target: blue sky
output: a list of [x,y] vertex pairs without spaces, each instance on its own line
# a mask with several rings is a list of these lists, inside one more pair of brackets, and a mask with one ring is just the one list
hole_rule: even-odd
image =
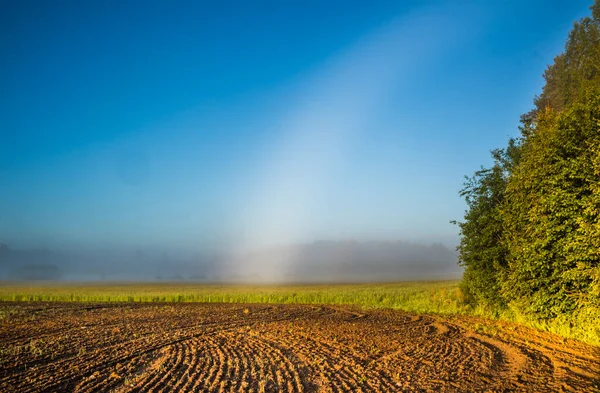
[[458,194],[464,177],[490,162],[489,151],[516,135],[519,115],[529,110],[543,83],[542,72],[562,48],[573,21],[589,14],[590,1],[431,1],[227,1],[219,2],[189,1],[3,1],[0,16],[0,100],[0,240],[16,247],[94,247],[99,246],[148,247],[191,250],[253,247],[325,239],[397,239],[455,245],[458,231],[448,220],[461,219],[465,206]]

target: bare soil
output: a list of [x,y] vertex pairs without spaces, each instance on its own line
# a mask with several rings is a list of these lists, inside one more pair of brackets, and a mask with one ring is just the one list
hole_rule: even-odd
[[512,324],[466,317],[419,316],[392,310],[362,311],[354,308],[333,306],[208,304],[162,304],[0,303],[0,392],[74,391],[79,392],[113,391],[118,392],[377,392],[411,391],[426,392],[515,391],[538,392],[600,392],[600,352],[598,348]]

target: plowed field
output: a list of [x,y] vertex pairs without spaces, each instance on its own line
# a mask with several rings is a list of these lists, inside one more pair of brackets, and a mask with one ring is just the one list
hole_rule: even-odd
[[180,391],[237,392],[322,392],[465,391],[591,392],[600,390],[600,357],[597,348],[516,325],[464,317],[419,316],[391,310],[365,311],[347,307],[331,306],[205,304],[121,304],[1,303],[0,338],[0,391],[153,392]]

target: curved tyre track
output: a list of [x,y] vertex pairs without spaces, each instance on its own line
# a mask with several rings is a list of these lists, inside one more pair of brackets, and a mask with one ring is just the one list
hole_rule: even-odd
[[354,392],[433,391],[454,392],[473,391],[600,392],[600,357],[598,348],[512,324],[462,317],[417,316],[389,310],[364,312],[349,307],[286,305],[183,304],[126,305],[44,304],[2,303],[0,308],[10,308],[11,317],[0,321],[0,391],[37,392],[41,391],[110,392]]

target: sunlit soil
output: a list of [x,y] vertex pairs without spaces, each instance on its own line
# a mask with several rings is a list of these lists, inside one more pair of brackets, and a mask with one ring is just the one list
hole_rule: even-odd
[[600,390],[600,359],[598,348],[513,324],[461,316],[444,318],[389,310],[364,311],[346,306],[239,304],[142,304],[14,303],[0,303],[0,356],[0,391],[150,392],[155,391],[268,392],[470,391],[587,392]]

